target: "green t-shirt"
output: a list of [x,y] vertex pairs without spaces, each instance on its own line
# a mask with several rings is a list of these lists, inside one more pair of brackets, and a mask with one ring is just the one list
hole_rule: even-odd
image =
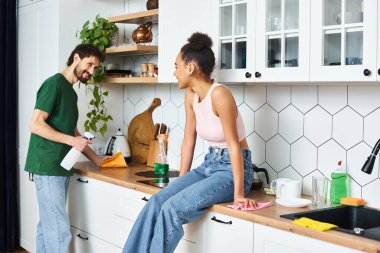
[[[65,78],[62,74],[58,73],[45,81],[38,91],[35,108],[47,112],[49,115],[46,121],[48,125],[57,131],[68,135],[75,136],[75,130],[78,118],[77,95],[72,86]],[[49,140],[32,133],[30,139],[28,153],[25,166],[25,170],[32,173],[40,175],[59,176],[71,176],[73,171],[68,171],[61,167],[60,163],[71,148],[71,146]]]

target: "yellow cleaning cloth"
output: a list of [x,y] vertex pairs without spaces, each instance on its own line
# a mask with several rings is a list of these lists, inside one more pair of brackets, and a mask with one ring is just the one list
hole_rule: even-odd
[[101,167],[128,167],[123,156],[121,152],[118,152],[112,156],[112,159],[106,160],[105,160],[101,163]]
[[337,226],[329,223],[321,222],[310,219],[305,217],[301,217],[301,218],[295,220],[294,219],[292,223],[298,225],[314,229],[320,231],[326,231],[335,228],[337,228]]

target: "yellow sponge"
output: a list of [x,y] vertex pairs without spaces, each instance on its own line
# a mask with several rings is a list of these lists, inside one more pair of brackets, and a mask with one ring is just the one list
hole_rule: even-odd
[[340,204],[343,205],[356,206],[360,206],[364,205],[364,199],[360,198],[348,197],[344,197],[346,198],[341,198],[340,200]]

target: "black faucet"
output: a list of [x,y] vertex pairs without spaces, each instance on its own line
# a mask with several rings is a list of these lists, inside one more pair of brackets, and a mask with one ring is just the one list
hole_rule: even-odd
[[380,147],[380,139],[379,139],[376,144],[372,151],[371,155],[368,157],[361,170],[366,173],[369,174],[371,174],[373,169],[374,163],[376,159],[377,154],[379,153]]

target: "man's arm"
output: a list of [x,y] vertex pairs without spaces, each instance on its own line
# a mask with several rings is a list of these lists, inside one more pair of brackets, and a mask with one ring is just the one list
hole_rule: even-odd
[[46,121],[49,116],[50,115],[46,112],[38,109],[34,109],[30,123],[30,132],[52,141],[69,145],[73,147],[82,152],[84,151],[87,145],[92,142],[85,139],[80,136],[75,136],[75,137],[59,132],[55,130],[46,123]]

